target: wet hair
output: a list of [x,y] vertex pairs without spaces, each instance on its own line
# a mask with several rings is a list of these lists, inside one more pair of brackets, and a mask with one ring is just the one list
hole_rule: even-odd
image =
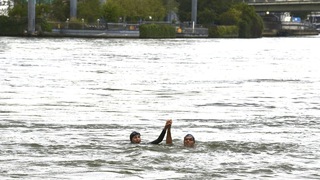
[[132,143],[132,138],[137,135],[141,135],[139,134],[141,133],[134,131],[130,134],[130,140]]
[[195,139],[193,135],[192,134],[188,134],[183,138],[185,139],[187,137],[192,137],[192,138],[195,143]]

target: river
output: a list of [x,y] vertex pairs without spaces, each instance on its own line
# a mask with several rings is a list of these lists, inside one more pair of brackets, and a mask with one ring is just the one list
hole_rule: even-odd
[[[0,179],[197,179],[320,179],[320,95],[319,48],[320,36],[304,37],[245,39],[130,39],[30,38],[0,37]],[[165,140],[159,145],[146,144],[158,137],[167,119],[173,119],[172,129],[173,145],[166,145]],[[183,148],[183,137],[188,133],[194,134],[196,141],[196,148]],[[133,131],[140,131],[143,144],[137,145],[129,143],[129,134]]]

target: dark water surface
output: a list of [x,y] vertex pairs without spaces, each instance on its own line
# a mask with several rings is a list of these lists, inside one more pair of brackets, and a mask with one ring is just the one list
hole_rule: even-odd
[[[228,39],[172,39],[158,40],[124,39],[47,39],[0,37],[0,179],[7,179],[199,179],[320,179],[320,109],[319,36],[296,38]],[[172,133],[174,145],[135,145],[129,144],[129,135],[133,130],[140,131],[144,143],[155,139],[161,132],[167,118],[173,120]],[[197,144],[196,148],[183,148],[182,139],[186,133],[191,133],[195,136]]]

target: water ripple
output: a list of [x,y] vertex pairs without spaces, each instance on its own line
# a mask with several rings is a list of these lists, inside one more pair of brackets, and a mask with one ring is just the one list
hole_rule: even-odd
[[[319,142],[320,133],[319,94],[320,86],[318,66],[318,37],[312,38],[209,39],[90,39],[62,38],[56,39],[34,38],[0,37],[0,77],[2,77],[0,95],[0,179],[7,179],[107,179],[209,179],[319,179]],[[173,119],[172,131],[173,145],[166,145],[165,140],[159,145],[144,144],[158,137],[166,119]],[[196,148],[184,148],[182,140],[186,133],[192,133],[196,139]],[[142,144],[137,145],[129,143],[129,134],[134,130],[141,132]]]

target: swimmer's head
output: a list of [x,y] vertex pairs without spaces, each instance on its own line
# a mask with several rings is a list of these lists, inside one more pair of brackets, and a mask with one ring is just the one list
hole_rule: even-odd
[[133,131],[130,135],[130,139],[131,143],[134,143],[139,144],[141,142],[140,133],[139,132]]
[[184,138],[184,146],[187,147],[193,147],[195,143],[195,139],[193,135],[189,134],[187,134]]

